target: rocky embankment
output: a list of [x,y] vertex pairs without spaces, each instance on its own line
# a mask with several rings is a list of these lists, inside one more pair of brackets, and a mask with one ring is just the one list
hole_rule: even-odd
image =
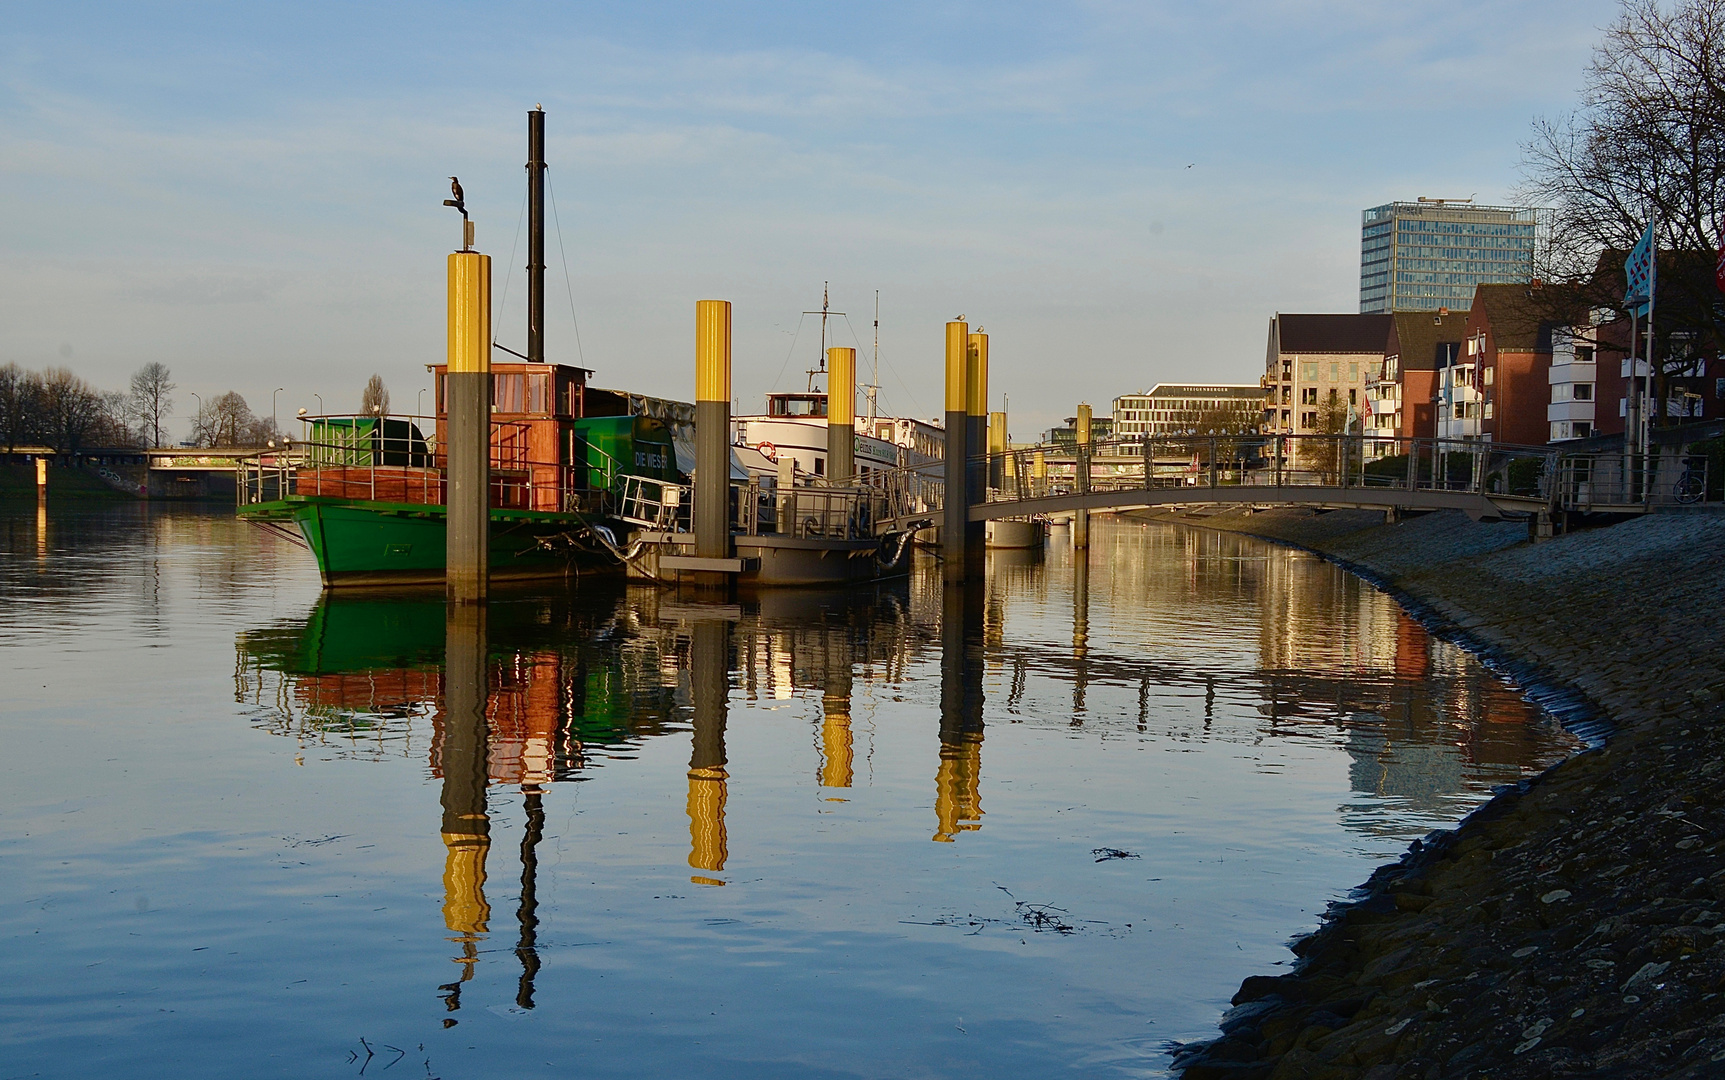
[[1462,638],[1502,669],[1575,717],[1602,712],[1615,728],[1606,742],[1493,799],[1452,832],[1436,834],[1372,876],[1359,902],[1333,909],[1318,932],[1297,942],[1294,973],[1246,979],[1214,1042],[1187,1046],[1174,1059],[1186,1078],[1360,1078],[1725,1077],[1725,514],[1658,515],[1529,544],[1524,524],[1475,524],[1458,514],[1432,514],[1393,525],[1365,512],[1234,512],[1176,520],[1294,543],[1346,564],[1388,588],[1441,632]]

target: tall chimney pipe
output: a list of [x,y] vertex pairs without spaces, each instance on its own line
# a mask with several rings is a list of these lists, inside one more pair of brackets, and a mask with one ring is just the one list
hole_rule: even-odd
[[545,192],[544,123],[545,116],[542,107],[528,112],[528,138],[529,240],[527,272],[528,335],[526,352],[530,363],[545,363],[544,320],[544,196]]

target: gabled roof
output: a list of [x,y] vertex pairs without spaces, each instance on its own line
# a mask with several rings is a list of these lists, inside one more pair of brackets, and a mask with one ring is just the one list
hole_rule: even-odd
[[[1437,370],[1439,346],[1445,344],[1456,346],[1464,339],[1469,311],[1453,311],[1445,315],[1432,310],[1394,313],[1386,355],[1399,353],[1401,370]],[[1452,348],[1451,355],[1460,350]]]
[[1298,314],[1278,313],[1276,317],[1279,350],[1283,353],[1360,353],[1382,355],[1389,333],[1392,316],[1385,314]]
[[1540,287],[1526,284],[1481,284],[1476,287],[1473,312],[1481,315],[1490,328],[1491,339],[1499,352],[1548,353],[1552,351],[1552,330],[1566,322],[1583,322],[1580,316],[1566,320],[1554,318],[1547,297],[1539,295]]

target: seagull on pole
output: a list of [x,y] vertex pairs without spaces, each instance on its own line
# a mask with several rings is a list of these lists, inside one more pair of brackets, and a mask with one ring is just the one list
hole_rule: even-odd
[[457,177],[451,175],[451,191],[454,197],[444,200],[444,205],[456,208],[466,220],[468,216],[464,203],[464,193]]

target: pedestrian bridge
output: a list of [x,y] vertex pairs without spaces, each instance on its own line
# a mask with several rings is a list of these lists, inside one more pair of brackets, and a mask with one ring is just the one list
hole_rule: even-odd
[[[1575,482],[1556,449],[1472,441],[1312,435],[1184,437],[1037,446],[971,457],[972,488],[987,495],[969,506],[968,520],[981,521],[1068,513],[1201,505],[1298,506],[1406,511],[1461,510],[1480,521],[1548,515],[1573,503]],[[892,517],[881,526],[899,528],[939,516],[944,502],[943,464],[898,471]]]

